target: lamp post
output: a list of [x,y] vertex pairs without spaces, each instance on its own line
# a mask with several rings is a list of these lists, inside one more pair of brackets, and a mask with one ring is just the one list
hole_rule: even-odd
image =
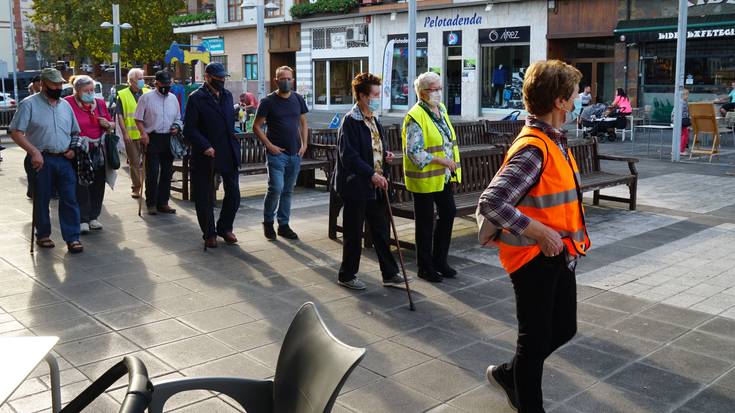
[[129,23],[120,24],[119,11],[119,4],[112,4],[112,12],[113,22],[111,23],[106,21],[101,24],[100,27],[106,29],[113,28],[113,39],[112,60],[115,67],[115,84],[121,83],[121,72],[119,55],[120,51],[120,28],[125,30],[133,28]]
[[257,51],[258,60],[257,64],[258,80],[258,99],[265,97],[266,82],[265,67],[265,29],[264,24],[265,14],[265,10],[278,10],[279,6],[272,2],[264,4],[264,0],[245,0],[241,6],[243,10],[255,8],[257,16],[256,21]]
[[688,15],[688,4],[686,0],[679,0],[678,30],[676,62],[675,71],[674,115],[673,120],[672,145],[672,161],[676,162],[680,162],[680,146],[682,127],[682,117],[683,113],[682,96],[684,86],[686,47]]
[[409,23],[408,42],[408,77],[409,81],[408,90],[408,109],[410,110],[417,101],[415,90],[411,82],[415,81],[417,75],[416,70],[417,70],[416,63],[416,45],[417,39],[416,31],[417,9],[416,0],[408,0],[408,19]]

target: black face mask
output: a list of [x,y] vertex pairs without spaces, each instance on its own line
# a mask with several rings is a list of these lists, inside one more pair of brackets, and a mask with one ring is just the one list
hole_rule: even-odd
[[56,100],[60,99],[62,91],[62,89],[56,89],[46,88],[45,90],[45,94],[46,94],[48,98]]
[[166,96],[169,92],[171,88],[171,86],[160,86],[159,85],[158,90],[162,95]]
[[213,79],[210,79],[210,84],[214,89],[218,91],[222,91],[224,89],[225,83],[223,80],[215,79],[211,78]]

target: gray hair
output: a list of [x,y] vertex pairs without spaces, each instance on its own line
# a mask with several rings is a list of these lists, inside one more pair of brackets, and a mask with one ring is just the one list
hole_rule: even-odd
[[127,74],[127,78],[128,82],[132,82],[133,79],[139,74],[144,77],[144,72],[142,69],[138,68],[133,68],[129,70]]
[[414,82],[414,86],[417,97],[419,97],[422,90],[426,90],[432,83],[437,83],[441,84],[441,77],[437,73],[433,72],[426,72],[421,74],[416,78]]
[[90,76],[84,75],[79,75],[75,77],[73,85],[75,92],[78,92],[83,88],[89,85],[94,85],[94,81]]

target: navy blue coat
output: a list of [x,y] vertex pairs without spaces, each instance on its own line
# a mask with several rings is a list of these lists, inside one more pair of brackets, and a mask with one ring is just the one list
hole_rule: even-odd
[[[362,120],[356,120],[349,111],[344,117],[338,133],[337,143],[338,147],[338,155],[332,183],[334,189],[343,199],[358,200],[376,200],[376,190],[372,185],[371,179],[374,173],[372,142],[372,137],[369,129]],[[383,175],[389,180],[389,167],[385,161],[385,155],[389,149],[385,132],[376,118],[376,125],[380,133],[383,149]],[[353,110],[360,110],[353,106]]]
[[191,158],[192,169],[198,166],[209,168],[211,158],[206,156],[202,153],[210,147],[215,149],[215,160],[214,167],[219,172],[232,172],[237,171],[241,162],[241,149],[239,141],[236,137],[234,128],[235,122],[235,113],[232,94],[225,89],[222,93],[218,102],[205,84],[190,94],[187,102],[184,121],[184,134],[191,144],[192,151]]

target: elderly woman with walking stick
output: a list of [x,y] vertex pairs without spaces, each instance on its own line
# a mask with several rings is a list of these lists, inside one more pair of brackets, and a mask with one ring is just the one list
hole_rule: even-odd
[[568,113],[573,111],[582,75],[577,69],[563,62],[554,60],[534,63],[527,69],[523,89],[525,108],[529,113],[525,126],[508,151],[504,163],[479,200],[479,213],[498,230],[493,241],[499,249],[500,262],[510,276],[515,293],[518,324],[518,336],[515,357],[504,364],[489,366],[486,373],[488,380],[503,392],[512,408],[524,413],[543,412],[542,377],[544,360],[576,334],[576,295],[575,272],[576,262],[591,246],[587,233],[578,178],[579,172],[562,127]]
[[370,73],[361,73],[352,80],[352,90],[356,103],[344,117],[338,133],[338,154],[332,186],[344,203],[343,212],[343,254],[338,276],[338,284],[349,289],[362,290],[366,288],[365,283],[357,277],[360,262],[363,225],[367,222],[378,258],[383,286],[402,288],[407,287],[406,280],[399,273],[398,267],[390,249],[390,222],[386,205],[388,163],[392,160],[393,155],[388,149],[387,141],[383,128],[375,116],[381,105],[381,79]]

